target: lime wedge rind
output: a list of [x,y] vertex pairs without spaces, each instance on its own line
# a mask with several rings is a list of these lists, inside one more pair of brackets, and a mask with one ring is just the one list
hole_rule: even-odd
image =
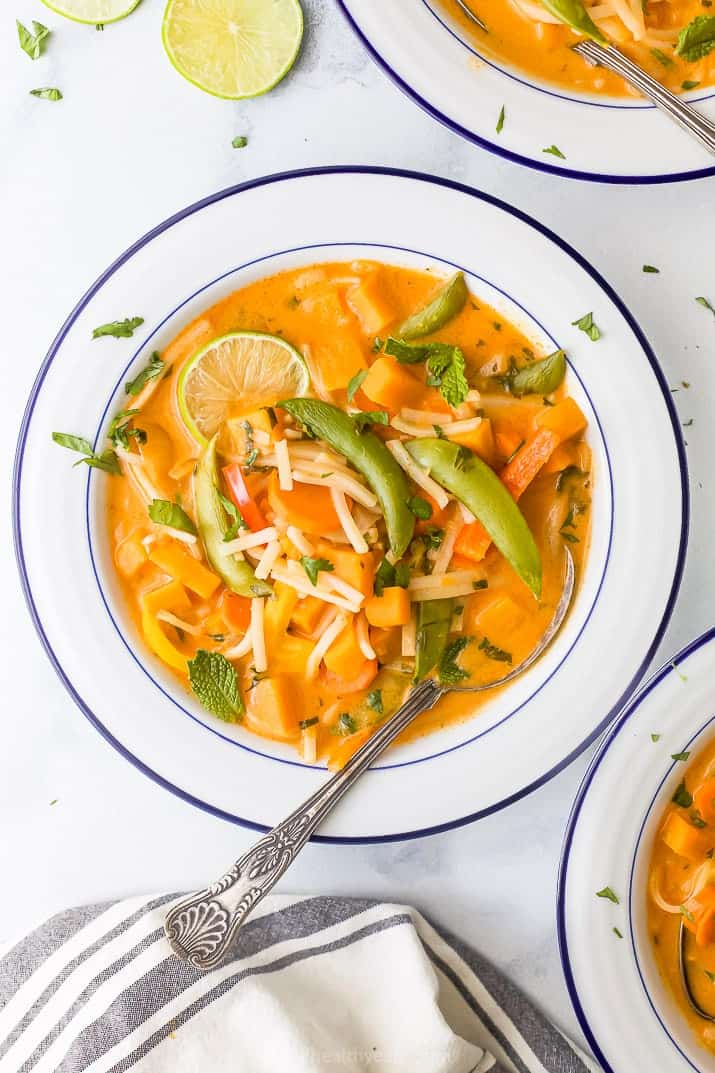
[[46,7],[55,13],[78,23],[95,25],[100,24],[104,25],[119,21],[133,12],[139,4],[141,0],[65,0],[65,2],[50,2],[50,0],[42,0]]
[[282,398],[305,395],[310,382],[308,367],[300,352],[281,337],[255,331],[239,331],[218,337],[204,346],[184,365],[177,382],[177,399],[180,415],[191,436],[204,447],[228,416],[233,404],[239,403],[243,413],[274,404]]
[[[162,24],[162,39],[166,53],[172,65],[188,82],[207,93],[222,99],[239,100],[260,96],[270,91],[286,76],[294,64],[301,46],[304,27],[303,13],[299,0],[277,0],[270,9],[264,5],[268,18],[259,36],[260,46],[253,42],[250,47],[235,47],[230,61],[223,69],[231,69],[237,78],[240,71],[245,84],[229,87],[226,76],[222,77],[222,65],[218,56],[198,55],[203,42],[208,53],[219,37],[213,33],[214,41],[210,42],[211,33],[192,28],[192,10],[200,6],[196,0],[168,0]],[[256,0],[218,0],[218,6],[227,9],[235,9],[237,22],[245,8],[256,8]],[[283,34],[279,33],[278,8],[291,17],[294,25],[286,27]],[[261,63],[266,64],[268,73],[251,81],[247,74],[253,69],[260,68]],[[191,42],[191,49],[194,55],[183,54],[177,39],[183,37]],[[211,72],[211,77],[198,75],[198,66],[205,72]],[[224,33],[221,47],[228,48]],[[270,62],[275,52],[275,62]]]

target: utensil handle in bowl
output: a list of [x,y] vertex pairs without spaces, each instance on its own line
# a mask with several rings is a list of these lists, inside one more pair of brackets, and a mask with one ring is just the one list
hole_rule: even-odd
[[384,750],[419,714],[430,709],[445,691],[435,680],[426,679],[411,690],[403,704],[353,755],[344,766],[278,825],[262,837],[216,882],[184,898],[168,912],[165,922],[165,933],[175,954],[200,969],[212,969],[225,958],[240,927],[252,910],[273,888],[290,866],[298,853],[349,788]]
[[621,76],[692,136],[697,139],[704,148],[715,155],[715,123],[705,118],[690,105],[674,94],[613,46],[605,48],[593,41],[583,41],[574,47],[574,51],[590,62],[606,68]]

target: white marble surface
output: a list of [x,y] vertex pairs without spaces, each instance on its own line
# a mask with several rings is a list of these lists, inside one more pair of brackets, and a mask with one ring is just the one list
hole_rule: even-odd
[[[712,623],[715,596],[712,407],[715,396],[715,318],[693,301],[705,293],[715,302],[715,179],[659,188],[606,187],[560,180],[505,163],[465,143],[424,115],[378,72],[329,0],[309,0],[305,48],[293,75],[265,99],[235,104],[210,98],[183,81],[167,64],[160,42],[161,0],[145,0],[130,18],[99,33],[57,18],[36,0],[17,0],[11,12],[5,9],[0,36],[0,295],[3,328],[0,361],[2,492],[0,658],[0,943],[65,905],[145,891],[195,887],[222,869],[254,836],[193,809],[147,780],[111,750],[71,704],[43,653],[22,601],[11,551],[9,518],[10,472],[18,425],[36,369],[65,315],[98,273],[136,237],[172,212],[217,189],[263,173],[323,163],[387,164],[433,172],[473,184],[513,202],[562,234],[608,276],[650,336],[671,384],[692,383],[675,397],[688,434],[694,518],[688,564],[679,602],[660,652],[661,660]],[[438,837],[379,847],[308,847],[289,880],[297,892],[337,892],[411,901],[477,946],[513,976],[565,1029],[578,1034],[559,968],[553,917],[557,866],[564,823],[588,758],[584,756],[539,792],[486,821]],[[43,20],[55,31],[45,58],[33,64],[17,49],[12,20]],[[65,95],[58,104],[31,98],[30,88],[57,84]],[[240,152],[230,148],[235,134],[247,134],[250,145]],[[38,511],[37,523],[51,533],[55,520]],[[641,273],[644,261],[661,267],[659,276]]]

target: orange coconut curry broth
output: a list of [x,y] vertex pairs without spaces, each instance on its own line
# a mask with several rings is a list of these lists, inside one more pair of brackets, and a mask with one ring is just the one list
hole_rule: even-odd
[[[657,965],[680,1010],[703,1045],[715,1052],[715,1026],[697,1015],[689,1005],[681,982],[679,964],[679,942],[681,922],[687,931],[685,962],[690,989],[696,1001],[705,1012],[715,1013],[715,741],[695,757],[684,770],[684,775],[665,811],[654,843],[649,870],[648,923]],[[683,753],[684,762],[689,760],[689,754]]]
[[[430,673],[453,685],[499,679],[533,650],[549,624],[562,590],[566,546],[581,573],[590,533],[591,454],[584,438],[586,419],[567,391],[565,355],[537,355],[524,335],[468,291],[460,273],[449,282],[406,268],[361,262],[301,268],[252,283],[206,310],[153,359],[155,371],[129,400],[123,441],[116,448],[122,476],[107,479],[109,538],[124,601],[146,646],[214,714],[268,738],[296,745],[306,760],[340,766],[400,704],[413,681]],[[257,345],[291,344],[304,359],[310,379],[299,398],[285,399],[252,368],[248,387],[243,353],[241,389],[235,368],[218,384],[216,368],[197,381],[202,351],[225,356],[211,341],[238,332],[263,333]],[[407,737],[472,716],[480,701],[453,694],[417,720]],[[204,403],[181,393],[186,384],[210,397],[199,434],[185,410]]]
[[[488,34],[477,28],[455,0],[442,0],[442,6],[482,54],[513,67],[539,80],[584,93],[611,96],[638,95],[619,76],[602,68],[591,67],[572,50],[578,38],[573,30],[552,14],[540,0],[470,0],[473,9],[488,28]],[[711,26],[704,24],[711,16],[700,0],[587,0],[583,6],[607,41],[617,46],[660,82],[676,92],[711,85],[715,82],[715,52],[697,42],[704,35],[715,44],[715,17]],[[680,37],[690,27],[687,38]]]

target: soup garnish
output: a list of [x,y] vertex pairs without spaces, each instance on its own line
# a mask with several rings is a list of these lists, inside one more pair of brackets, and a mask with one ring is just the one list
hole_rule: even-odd
[[[413,682],[433,673],[447,683],[488,683],[532,652],[552,620],[563,584],[565,542],[582,571],[590,536],[591,454],[584,437],[587,421],[568,391],[565,353],[537,354],[523,333],[469,293],[461,272],[438,285],[430,273],[367,261],[295,269],[246,285],[201,314],[127,383],[127,404],[109,425],[112,446],[100,455],[76,436],[57,440],[114,476],[106,485],[109,541],[126,608],[148,647],[214,716],[299,748],[305,761],[340,766],[399,705]],[[416,721],[405,737],[413,737],[474,714],[476,699],[450,695]]]

